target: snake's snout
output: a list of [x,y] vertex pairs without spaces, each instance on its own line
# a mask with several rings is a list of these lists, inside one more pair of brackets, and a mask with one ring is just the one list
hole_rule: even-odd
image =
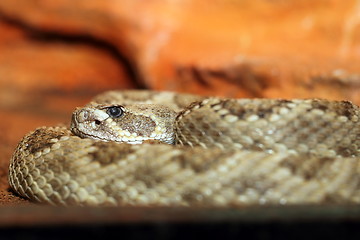
[[76,135],[80,134],[79,133],[78,129],[81,124],[85,122],[85,121],[88,117],[89,114],[88,111],[84,111],[84,109],[79,109],[81,108],[77,109],[73,112],[70,126],[70,130]]
[[97,128],[103,121],[109,118],[108,114],[102,110],[96,109],[97,110],[85,108],[78,108],[73,112],[72,117],[70,128],[72,132],[76,135],[80,135],[81,136],[84,131],[87,132]]
[[95,109],[97,110],[84,108],[82,109],[76,109],[73,114],[72,117],[72,122],[79,124],[87,122],[101,122],[109,118],[109,115],[105,112],[102,110]]

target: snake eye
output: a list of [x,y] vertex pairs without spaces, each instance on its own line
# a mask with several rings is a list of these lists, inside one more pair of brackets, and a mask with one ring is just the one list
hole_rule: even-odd
[[115,118],[119,118],[123,113],[123,109],[121,107],[117,106],[112,106],[113,107],[109,107],[107,110],[107,112],[111,117]]

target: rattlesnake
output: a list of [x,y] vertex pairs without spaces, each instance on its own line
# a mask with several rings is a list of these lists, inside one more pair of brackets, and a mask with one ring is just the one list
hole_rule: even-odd
[[[10,162],[9,179],[10,186],[16,193],[33,201],[57,205],[124,206],[243,206],[262,204],[276,205],[291,204],[360,203],[360,112],[359,107],[347,101],[332,101],[313,99],[303,100],[206,98],[193,95],[146,91],[111,91],[96,97],[93,102],[74,112],[70,129],[63,126],[39,128],[25,136],[18,145]],[[126,141],[129,143],[119,143],[114,141]]]

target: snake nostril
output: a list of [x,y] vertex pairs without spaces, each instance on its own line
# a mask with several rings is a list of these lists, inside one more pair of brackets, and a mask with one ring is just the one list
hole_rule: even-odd
[[101,121],[97,120],[95,120],[95,124],[98,125],[102,124],[101,123]]

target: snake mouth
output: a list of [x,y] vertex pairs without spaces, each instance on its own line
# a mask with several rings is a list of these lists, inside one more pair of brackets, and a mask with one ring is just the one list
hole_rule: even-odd
[[105,137],[103,138],[99,136],[95,135],[94,135],[80,131],[79,129],[72,125],[70,129],[73,134],[81,138],[86,138],[103,141],[106,142],[115,142],[119,143],[136,144],[142,144],[143,142],[144,141],[152,139],[150,138],[138,139],[120,138],[121,139]]

